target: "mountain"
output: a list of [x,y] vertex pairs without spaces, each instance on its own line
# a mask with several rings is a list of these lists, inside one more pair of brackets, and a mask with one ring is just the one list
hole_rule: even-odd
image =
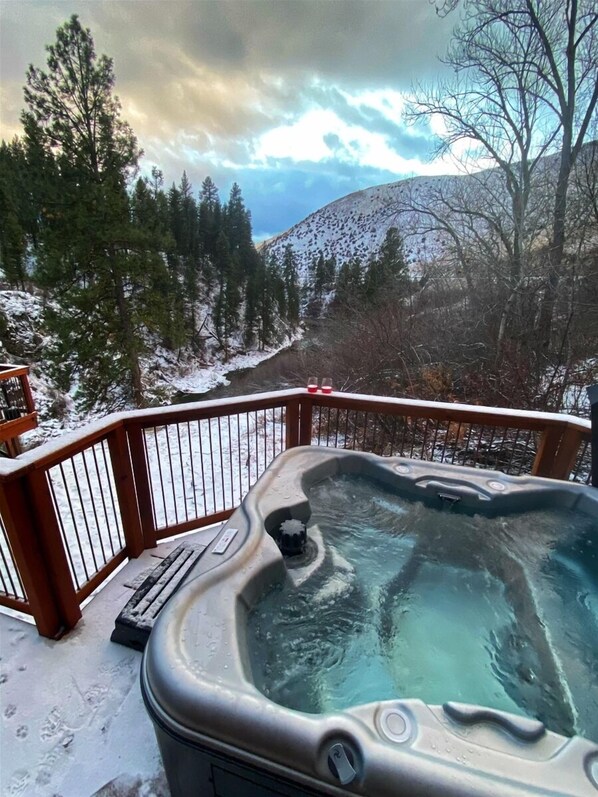
[[455,195],[461,191],[463,182],[472,182],[470,175],[458,176],[414,177],[357,191],[333,202],[316,211],[286,231],[263,242],[261,248],[281,258],[286,245],[291,245],[296,255],[300,276],[307,279],[308,264],[322,252],[325,258],[335,257],[338,266],[358,256],[365,264],[372,255],[377,254],[389,228],[398,227],[405,239],[405,253],[408,261],[415,266],[423,257],[430,258],[440,255],[445,245],[442,234],[435,231],[426,233],[425,239],[414,234],[421,221],[421,214],[414,210],[398,213],[398,208],[412,203],[413,198],[423,205],[441,192],[446,195]]
[[[397,227],[404,238],[406,258],[416,273],[418,262],[439,258],[451,245],[450,236],[440,230],[428,211],[436,209],[463,233],[463,238],[474,242],[476,235],[483,235],[484,222],[447,211],[448,205],[473,207],[500,221],[501,226],[506,225],[511,214],[510,199],[506,191],[504,177],[498,167],[470,174],[430,177],[414,177],[357,191],[330,203],[282,233],[263,242],[260,248],[281,257],[286,246],[291,245],[296,255],[300,276],[306,280],[308,265],[322,252],[325,258],[335,257],[338,266],[358,256],[365,265],[371,255],[377,255],[389,227]],[[542,157],[535,170],[533,183],[537,190],[528,208],[527,227],[539,233],[547,229],[554,194],[551,190],[558,168],[559,154]],[[596,142],[590,142],[584,146],[577,165],[583,169],[585,163],[596,158]]]

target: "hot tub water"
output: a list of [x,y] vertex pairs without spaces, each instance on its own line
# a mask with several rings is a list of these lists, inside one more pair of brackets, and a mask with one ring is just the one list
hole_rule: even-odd
[[344,475],[331,478],[313,487],[308,495],[312,512],[309,531],[321,530],[325,548],[324,563],[297,587],[291,579],[267,594],[250,615],[247,640],[255,686],[276,703],[310,713],[323,713],[378,700],[407,697],[435,704],[451,700],[478,704],[540,719],[552,730],[568,736],[577,733],[598,741],[598,559],[598,522],[582,514],[559,510],[541,510],[492,518],[462,513],[458,505],[437,509],[396,495],[368,478]]

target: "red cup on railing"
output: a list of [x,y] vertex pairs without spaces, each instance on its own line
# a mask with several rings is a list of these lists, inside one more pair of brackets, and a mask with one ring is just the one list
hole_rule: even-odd
[[322,393],[326,394],[330,394],[332,391],[332,380],[329,378],[323,378],[322,381],[321,389]]
[[314,376],[309,376],[307,380],[307,389],[309,393],[316,393],[318,389],[318,378]]

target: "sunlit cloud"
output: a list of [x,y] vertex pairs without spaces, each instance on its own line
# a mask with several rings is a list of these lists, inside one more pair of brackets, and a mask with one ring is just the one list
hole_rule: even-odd
[[277,127],[268,131],[262,135],[256,150],[255,161],[266,161],[270,158],[291,158],[297,161],[307,161],[318,162],[332,155],[332,151],[323,139],[330,133],[338,133],[343,127],[341,120],[331,111],[320,109],[306,112],[299,120],[292,124]]
[[[315,109],[306,112],[292,124],[280,126],[268,131],[261,136],[255,151],[255,161],[265,166],[274,159],[287,159],[317,163],[333,158],[343,163],[359,164],[363,166],[386,171],[400,176],[423,175],[435,175],[443,173],[455,173],[457,168],[450,157],[427,161],[402,155],[392,141],[392,137],[355,125],[349,124],[332,111],[321,109]],[[378,95],[375,102],[390,113],[395,113],[400,104],[397,100],[391,105],[386,105]],[[363,97],[360,101],[351,104],[364,105]],[[401,133],[401,125],[397,125],[397,134]]]
[[21,131],[19,117],[24,105],[22,89],[28,64],[45,67],[45,45],[54,41],[56,28],[75,12],[93,33],[97,53],[112,56],[123,118],[130,123],[144,152],[140,173],[148,174],[154,164],[163,171],[166,186],[179,181],[184,169],[196,191],[207,174],[216,180],[224,200],[234,180],[241,185],[257,235],[278,232],[329,201],[369,185],[416,174],[436,174],[455,170],[449,160],[432,158],[437,122],[407,128],[402,116],[411,83],[434,78],[453,23],[439,18],[426,0],[344,0],[336,3],[311,0],[135,0],[21,0],[0,3],[0,101],[0,137],[9,139]]
[[405,95],[398,91],[390,89],[377,89],[364,91],[354,94],[344,91],[342,95],[346,97],[348,103],[355,107],[371,108],[376,110],[393,122],[397,124],[401,124],[405,105]]

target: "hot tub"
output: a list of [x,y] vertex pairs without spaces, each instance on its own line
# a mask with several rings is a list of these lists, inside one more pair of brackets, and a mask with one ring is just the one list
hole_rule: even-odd
[[[371,797],[451,795],[598,795],[598,490],[556,481],[329,449],[295,448],[279,456],[258,482],[195,567],[191,577],[160,614],[146,648],[141,671],[142,694],[154,725],[172,796],[215,795],[220,797],[360,794]],[[303,530],[289,519],[307,524],[308,546],[293,549]],[[281,524],[289,533],[281,543]],[[283,557],[279,545],[294,554]]]

